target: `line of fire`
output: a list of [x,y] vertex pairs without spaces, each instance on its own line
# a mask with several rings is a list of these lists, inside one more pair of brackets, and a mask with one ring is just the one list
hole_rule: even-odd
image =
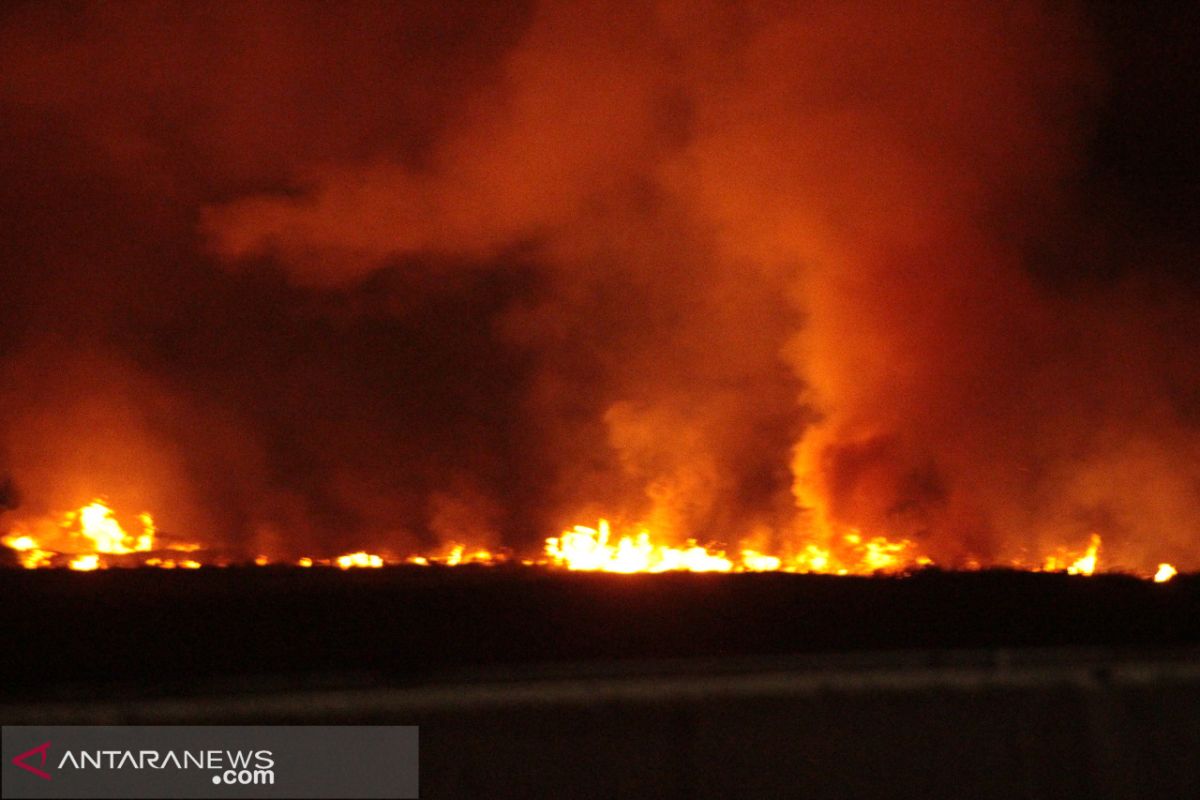
[[[679,547],[666,544],[646,530],[613,535],[609,521],[601,518],[595,527],[580,524],[546,540],[543,552],[531,558],[453,542],[437,553],[384,554],[362,551],[320,556],[305,555],[286,560],[263,553],[240,558],[208,552],[201,543],[159,532],[150,513],[139,513],[136,524],[128,533],[104,500],[99,499],[54,519],[18,525],[0,540],[23,568],[66,568],[82,572],[113,567],[138,567],[196,569],[207,567],[292,565],[301,567],[374,568],[402,565],[457,567],[461,565],[543,567],[619,573],[696,572],[785,572],[842,575],[901,574],[938,567],[908,539],[893,541],[883,537],[866,538],[854,530],[832,540],[810,541],[791,551],[775,554],[744,548],[728,552],[716,545],[702,545],[691,539]],[[988,566],[1089,576],[1101,568],[1101,538],[1094,533],[1085,546],[1073,552],[1064,547],[1031,564],[1019,560]],[[1171,564],[1162,562],[1151,572],[1124,571],[1163,583],[1178,574]],[[976,561],[966,567],[975,571],[986,567]]]

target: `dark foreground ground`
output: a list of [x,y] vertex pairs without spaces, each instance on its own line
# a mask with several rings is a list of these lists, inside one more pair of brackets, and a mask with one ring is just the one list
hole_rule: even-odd
[[478,568],[338,571],[263,568],[194,571],[0,572],[5,637],[0,718],[3,723],[380,723],[421,725],[423,797],[1200,797],[1200,579],[1182,577],[1162,586],[1115,575],[1091,578],[999,572],[866,579],[764,574],[621,576]]

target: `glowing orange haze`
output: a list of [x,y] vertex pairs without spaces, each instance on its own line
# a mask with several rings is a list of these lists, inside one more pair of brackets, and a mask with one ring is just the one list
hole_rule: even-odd
[[[1190,245],[1136,222],[1159,172],[1106,162],[1116,143],[1146,127],[1111,129],[1109,46],[1085,3],[777,3],[593,2],[304,4],[183,3],[25,4],[0,26],[0,129],[14,133],[0,159],[17,179],[0,181],[7,236],[0,299],[0,487],[11,477],[23,504],[0,519],[9,563],[85,568],[285,563],[313,568],[525,562],[618,572],[776,570],[841,574],[997,567],[1154,573],[1160,560],[1200,571],[1200,371]],[[1112,183],[1124,173],[1143,173],[1127,198]],[[121,514],[148,508],[166,529]],[[117,511],[99,503],[62,515],[106,492]],[[1166,205],[1182,222],[1192,205]]]
[[[903,573],[935,565],[911,540],[867,539],[854,530],[827,544],[808,542],[797,548],[770,554],[747,548],[730,552],[690,540],[680,547],[667,544],[646,530],[614,536],[608,521],[601,518],[597,527],[578,525],[546,540],[543,553],[535,559],[518,559],[521,565],[616,573],[705,572],[785,572],[854,575]],[[105,501],[97,499],[51,523],[17,527],[0,541],[15,552],[21,565],[29,569],[63,567],[82,572],[111,567],[197,568],[238,563],[227,558],[205,558],[201,545],[190,541],[160,540],[153,518],[147,513],[139,514],[140,533],[127,533]],[[453,544],[442,552],[392,557],[360,551],[327,558],[303,557],[293,562],[300,567],[376,568],[399,564],[454,567],[469,564],[494,565],[511,562],[510,556]],[[1100,566],[1101,538],[1094,533],[1085,549],[1075,552],[1062,548],[1038,562],[996,565],[1038,571],[1063,571],[1072,575],[1092,575]],[[1177,573],[1173,565],[1162,563],[1151,577],[1156,582],[1167,582]],[[251,562],[258,566],[286,563],[262,553]]]

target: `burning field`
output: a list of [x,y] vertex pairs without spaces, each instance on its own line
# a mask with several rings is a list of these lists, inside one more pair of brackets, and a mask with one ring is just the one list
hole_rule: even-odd
[[[801,548],[776,555],[745,548],[728,554],[717,545],[702,545],[691,539],[680,547],[667,544],[644,529],[634,534],[613,535],[609,521],[601,519],[596,527],[578,525],[546,540],[543,553],[531,558],[453,543],[434,553],[378,554],[359,551],[332,556],[301,556],[289,562],[264,554],[238,557],[207,550],[199,543],[161,534],[149,513],[138,514],[136,532],[127,532],[104,501],[98,499],[75,511],[31,525],[19,525],[0,541],[14,553],[17,564],[28,569],[65,567],[79,572],[116,567],[154,567],[162,569],[292,564],[299,567],[378,568],[389,565],[445,566],[518,564],[522,566],[619,573],[704,572],[784,572],[840,575],[909,574],[918,569],[938,567],[932,559],[920,553],[910,540],[891,541],[883,537],[865,539],[854,529],[832,542],[806,542]],[[1090,576],[1100,567],[1101,538],[1093,534],[1085,550],[1072,553],[1062,548],[1038,562],[1011,561],[1006,568]],[[1171,580],[1178,572],[1170,563],[1160,563],[1154,572],[1143,575],[1161,583]],[[976,561],[968,569],[981,569]]]
[[1194,109],[1147,105],[1188,96],[1194,73],[1139,48],[1186,25],[1150,14],[1135,24],[1104,4],[964,3],[938,14],[888,3],[703,6],[549,2],[448,9],[439,3],[363,4],[335,21],[325,4],[17,4],[0,13],[0,213],[6,233],[0,287],[0,520],[8,564],[61,567],[508,562],[621,572],[699,570],[861,574],[1002,567],[1162,576],[1200,568],[1200,371],[1196,366]]
[[1185,221],[1157,214],[1175,182],[1149,193],[1111,149],[1124,84],[1105,72],[1109,18],[1101,8],[967,3],[939,16],[893,6],[655,9],[549,3],[474,12],[367,4],[332,27],[322,5],[195,8],[185,5],[21,6],[4,12],[0,56],[6,244],[0,341],[0,464],[22,501],[0,520],[19,563],[85,568],[120,564],[365,563],[512,559],[618,572],[699,569],[849,573],[999,566],[1080,571],[1195,569],[1200,520],[1197,335]]
[[[58,688],[158,681],[130,655],[143,651],[160,676],[193,665],[212,678],[223,662],[175,631],[154,642],[154,628],[187,623],[253,673],[394,670],[406,680],[443,669],[613,658],[715,658],[864,649],[1194,645],[1200,534],[1200,77],[1195,4],[1078,2],[555,2],[130,2],[20,2],[0,4],[0,589],[9,604],[35,602],[70,621],[63,635],[7,612],[26,645],[10,685],[32,686],[48,660]],[[131,620],[116,646],[89,632],[117,608]],[[231,632],[211,626],[198,596],[235,618]],[[604,633],[607,618],[630,618],[626,639]]]

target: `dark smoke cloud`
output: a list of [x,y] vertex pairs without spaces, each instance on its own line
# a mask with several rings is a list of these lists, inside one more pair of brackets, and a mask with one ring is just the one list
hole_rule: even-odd
[[0,213],[8,233],[0,339],[0,466],[19,482],[31,513],[74,506],[96,493],[158,514],[163,525],[248,551],[342,551],[363,546],[400,553],[450,539],[527,549],[558,526],[603,513],[683,537],[780,543],[849,527],[916,538],[940,560],[1010,559],[1102,533],[1114,559],[1139,564],[1155,557],[1188,563],[1200,514],[1200,374],[1193,361],[1196,322],[1184,264],[1195,250],[1185,225],[1121,227],[1143,195],[1110,152],[1124,89],[1111,71],[1112,9],[1017,2],[904,8],[895,4],[544,3],[453,8],[441,3],[21,5],[0,20],[0,116],[4,140]]

